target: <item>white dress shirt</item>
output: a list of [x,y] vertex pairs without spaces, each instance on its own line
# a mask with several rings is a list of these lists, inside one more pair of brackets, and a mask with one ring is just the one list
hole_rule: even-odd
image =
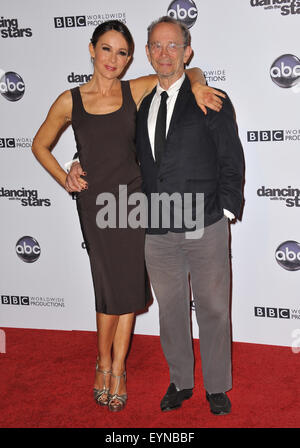
[[[154,160],[155,160],[154,146],[155,132],[156,121],[161,99],[161,93],[165,90],[158,83],[157,87],[156,92],[153,97],[149,110],[148,119],[148,130],[151,147]],[[166,131],[166,136],[167,136],[170,123],[174,109],[175,103],[180,89],[185,78],[185,72],[176,82],[171,85],[167,91],[168,95],[167,104]],[[231,220],[236,218],[229,210],[224,209],[224,215]]]
[[[158,83],[156,92],[153,98],[149,109],[148,120],[148,130],[150,142],[154,160],[155,160],[154,147],[155,129],[156,125],[156,121],[161,99],[161,93],[165,90]],[[175,104],[180,88],[185,78],[184,72],[183,74],[176,82],[171,85],[167,91],[168,94],[167,103],[166,132],[166,137],[168,132],[169,127]]]

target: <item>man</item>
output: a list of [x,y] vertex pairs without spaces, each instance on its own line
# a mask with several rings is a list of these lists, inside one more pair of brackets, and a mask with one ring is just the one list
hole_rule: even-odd
[[[147,56],[159,78],[159,84],[143,102],[138,112],[137,127],[137,152],[141,167],[144,189],[150,203],[154,193],[204,193],[204,232],[201,238],[191,239],[184,226],[179,229],[170,224],[169,229],[149,226],[146,237],[145,254],[148,272],[159,306],[161,344],[169,366],[170,384],[161,404],[162,412],[180,407],[183,401],[191,397],[194,385],[193,371],[194,365],[191,333],[189,276],[194,299],[199,332],[203,377],[206,394],[212,412],[216,414],[226,414],[230,412],[231,404],[225,392],[232,388],[231,369],[231,340],[229,302],[230,270],[228,243],[228,220],[223,213],[232,218],[239,216],[242,202],[243,152],[237,132],[232,105],[227,97],[220,112],[209,110],[205,116],[197,106],[188,81],[184,74],[184,66],[191,56],[190,35],[185,26],[166,16],[149,25],[148,31]],[[160,135],[164,122],[166,128],[162,131],[165,136],[165,142]],[[164,101],[162,97],[166,91],[169,96]]]
[[[180,407],[183,401],[192,397],[194,383],[194,359],[192,345],[190,314],[190,283],[192,289],[199,332],[203,379],[211,411],[216,414],[226,414],[230,412],[231,404],[225,392],[232,388],[231,369],[231,342],[229,300],[230,269],[228,243],[228,219],[223,215],[234,218],[239,216],[242,202],[243,152],[236,128],[232,106],[228,97],[223,102],[223,107],[220,113],[209,109],[206,115],[199,109],[192,93],[189,81],[184,72],[184,66],[191,56],[190,37],[188,29],[181,23],[167,16],[151,24],[148,29],[147,56],[159,78],[159,84],[142,103],[138,112],[136,137],[137,153],[141,168],[145,194],[148,198],[149,216],[151,216],[151,205],[153,196],[163,193],[169,194],[204,193],[204,228],[202,237],[193,238],[193,232],[182,223],[182,227],[174,226],[175,210],[171,208],[162,209],[157,223],[150,223],[146,233],[145,255],[148,272],[159,306],[161,344],[169,366],[170,384],[161,402],[161,411],[168,411]],[[172,214],[169,227],[163,225],[163,215]],[[193,202],[193,215],[197,204]]]

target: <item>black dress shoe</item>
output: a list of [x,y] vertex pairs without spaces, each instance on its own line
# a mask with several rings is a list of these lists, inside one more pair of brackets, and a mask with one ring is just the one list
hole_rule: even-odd
[[171,383],[169,386],[167,391],[165,395],[161,401],[160,406],[162,411],[170,411],[179,408],[184,400],[188,399],[192,396],[193,392],[193,389],[184,389],[179,391],[178,392],[174,383]]
[[230,413],[231,409],[231,403],[229,399],[226,394],[227,393],[222,393],[208,394],[206,391],[206,397],[209,402],[210,406],[211,412],[216,415],[224,415]]

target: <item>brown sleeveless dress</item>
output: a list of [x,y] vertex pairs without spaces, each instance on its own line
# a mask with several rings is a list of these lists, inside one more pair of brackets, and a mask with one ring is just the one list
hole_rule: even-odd
[[[146,307],[149,297],[149,291],[144,258],[144,247],[145,231],[141,228],[118,228],[118,221],[116,228],[98,228],[95,217],[103,205],[96,205],[96,199],[99,194],[104,192],[113,194],[118,208],[119,185],[127,186],[128,194],[141,191],[142,180],[139,167],[136,160],[135,147],[135,128],[136,106],[132,97],[128,81],[122,81],[121,85],[123,100],[121,108],[114,112],[102,115],[85,112],[79,88],[70,89],[73,101],[72,126],[74,131],[80,163],[83,169],[87,174],[88,189],[79,193],[77,197],[77,207],[83,235],[89,255],[95,293],[96,311],[100,313],[111,314],[121,314],[139,311]],[[131,211],[128,205],[128,213]]]

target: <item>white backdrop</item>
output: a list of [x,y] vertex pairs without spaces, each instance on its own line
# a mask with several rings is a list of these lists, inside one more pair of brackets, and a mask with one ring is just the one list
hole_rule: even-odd
[[[287,0],[178,0],[174,1],[124,0],[99,1],[55,0],[41,2],[37,0],[2,2],[0,20],[0,190],[1,232],[0,327],[39,328],[73,330],[95,330],[94,296],[88,258],[85,251],[74,200],[50,177],[31,154],[32,139],[43,120],[51,104],[61,92],[82,83],[92,71],[88,49],[89,40],[95,27],[103,21],[114,18],[124,21],[132,32],[136,44],[134,60],[124,79],[153,73],[145,55],[146,29],[150,22],[168,12],[189,20],[194,57],[190,65],[202,68],[210,85],[227,91],[235,107],[240,136],[244,148],[246,164],[245,205],[242,221],[231,226],[233,282],[232,287],[232,310],[233,340],[238,341],[289,346],[299,346],[300,310],[299,296],[300,264],[299,193],[300,135],[299,110],[300,88],[300,2]],[[146,313],[137,316],[135,330],[139,334],[159,334],[157,306],[155,300]],[[53,152],[61,164],[72,158],[76,146],[70,127],[60,138]],[[193,313],[194,337],[198,337],[196,321]]]

